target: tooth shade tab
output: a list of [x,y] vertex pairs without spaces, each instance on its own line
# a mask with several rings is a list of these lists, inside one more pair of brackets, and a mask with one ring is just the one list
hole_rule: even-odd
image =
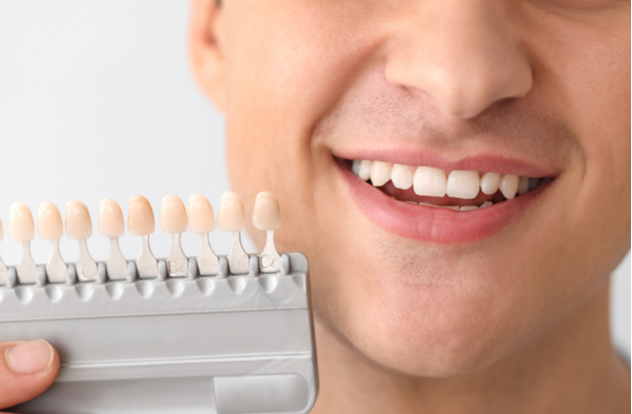
[[431,167],[421,166],[415,170],[413,181],[413,189],[416,194],[422,196],[443,197],[446,193],[446,188],[447,184],[446,175],[444,171],[440,169]]
[[489,201],[485,201],[485,202],[481,204],[480,208],[484,208],[489,207],[493,205],[493,202]]
[[496,193],[499,188],[501,180],[501,176],[499,173],[487,172],[481,177],[480,184],[481,191],[485,194],[490,195]]
[[446,194],[450,197],[465,199],[474,199],[478,194],[480,186],[480,182],[479,173],[476,171],[452,171],[448,177],[447,183]]
[[359,166],[358,170],[358,174],[359,178],[365,181],[369,180],[371,178],[372,162],[373,161],[366,160],[362,160]]
[[254,227],[258,230],[266,231],[275,230],[280,227],[280,210],[278,201],[272,193],[268,192],[261,192],[256,196],[252,219]]
[[374,161],[371,167],[371,172],[370,176],[373,186],[378,187],[382,186],[388,182],[391,178],[392,164],[388,162]]
[[110,238],[117,238],[123,236],[125,232],[125,224],[122,210],[119,204],[115,201],[111,199],[102,199],[99,205],[98,228],[101,235]]
[[215,230],[216,225],[214,212],[210,203],[206,197],[200,194],[193,194],[188,199],[188,228],[195,234],[202,234],[209,233]]
[[188,226],[186,210],[183,201],[178,197],[174,195],[168,195],[163,198],[161,205],[161,209],[160,224],[163,231],[171,234],[182,233],[186,231]]
[[34,220],[31,212],[27,205],[17,202],[12,204],[10,209],[9,232],[11,239],[18,242],[25,242],[33,240],[35,235]]
[[133,236],[142,236],[152,234],[155,230],[155,220],[153,210],[148,200],[144,197],[140,195],[135,195],[129,201],[128,224],[128,229]]
[[45,240],[58,240],[62,238],[64,231],[62,219],[59,209],[52,203],[48,202],[42,202],[38,209],[38,218],[37,225],[38,235]]
[[86,239],[92,236],[92,224],[89,212],[85,204],[77,200],[70,200],[66,206],[66,222],[65,224],[67,236],[71,239],[77,240]]
[[529,191],[529,178],[527,177],[520,176],[519,178],[518,191],[517,191],[519,195],[521,195]]
[[222,195],[218,212],[217,221],[218,228],[223,231],[232,232],[239,232],[243,230],[245,222],[245,215],[243,203],[239,195],[233,192],[227,192]]
[[504,197],[508,200],[515,198],[519,185],[519,175],[507,174],[502,177],[500,186],[500,190]]
[[394,186],[399,189],[406,190],[412,187],[413,183],[413,175],[409,167],[404,165],[396,164],[392,167],[391,176],[391,180]]

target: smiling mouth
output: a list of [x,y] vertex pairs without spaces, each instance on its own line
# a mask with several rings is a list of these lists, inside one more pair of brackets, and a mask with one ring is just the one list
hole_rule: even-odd
[[352,197],[365,215],[380,227],[398,235],[423,241],[446,243],[471,241],[492,236],[519,218],[522,214],[554,180],[555,176],[530,176],[489,171],[463,170],[447,171],[439,168],[421,165],[413,166],[374,160],[335,158],[350,188]]

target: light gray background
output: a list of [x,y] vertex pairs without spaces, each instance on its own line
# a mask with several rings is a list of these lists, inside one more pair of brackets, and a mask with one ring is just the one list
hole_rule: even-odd
[[[188,3],[181,1],[89,1],[78,0],[34,1],[5,0],[0,3],[0,189],[0,217],[6,226],[10,204],[15,201],[25,202],[35,214],[40,201],[52,201],[63,211],[67,200],[79,199],[87,205],[95,220],[99,200],[106,197],[116,199],[126,212],[128,199],[135,194],[144,194],[152,203],[157,219],[162,196],[173,193],[185,200],[191,193],[203,193],[216,207],[222,193],[228,189],[223,153],[223,121],[195,85],[188,66],[186,42]],[[613,275],[612,328],[616,345],[629,356],[630,350],[630,254]],[[88,243],[95,259],[104,260],[109,252],[108,240],[96,234]],[[156,256],[167,257],[170,247],[170,237],[159,230],[151,239]],[[0,241],[0,251],[7,264],[19,262],[20,250],[16,242]],[[227,253],[230,247],[230,236],[217,231],[210,237],[216,252]],[[130,259],[138,254],[138,240],[127,234],[121,241],[123,252]],[[32,249],[35,260],[44,264],[48,255],[48,243],[35,239]],[[64,238],[61,244],[62,254],[69,262],[78,256],[74,243]],[[191,256],[197,252],[199,241],[192,234],[184,234],[184,249]],[[255,251],[246,239],[246,250]]]

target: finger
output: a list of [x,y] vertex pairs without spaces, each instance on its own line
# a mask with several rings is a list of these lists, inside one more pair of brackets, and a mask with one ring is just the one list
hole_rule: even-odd
[[55,349],[47,342],[43,340],[35,340],[27,342],[14,342],[0,343],[0,409],[10,407],[33,398],[48,388],[53,382],[59,370],[59,357]]

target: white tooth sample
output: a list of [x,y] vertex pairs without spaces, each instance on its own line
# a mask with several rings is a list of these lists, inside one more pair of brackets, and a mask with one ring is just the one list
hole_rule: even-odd
[[446,194],[450,197],[465,199],[474,199],[478,194],[480,186],[480,182],[479,173],[476,171],[453,171],[448,175]]
[[421,166],[416,169],[414,176],[414,187],[413,187],[415,194],[423,196],[441,197],[445,196],[446,192],[447,181],[445,172],[440,169],[431,167]]
[[391,178],[392,164],[388,162],[377,161],[373,161],[371,168],[371,172],[370,176],[373,186],[378,187],[382,186],[388,182]]
[[469,211],[479,209],[479,207],[477,206],[471,205],[467,205],[469,206],[462,206],[458,209],[461,211]]
[[59,247],[59,241],[63,236],[64,231],[61,214],[58,209],[53,203],[47,202],[42,202],[38,209],[38,217],[37,228],[39,236],[43,239],[51,241],[51,252],[49,260],[46,266],[46,271],[49,282],[53,283],[60,282],[65,282],[67,278],[67,266],[61,257]]
[[518,194],[521,195],[529,191],[529,178],[527,177],[520,176],[519,179],[518,190]]
[[392,167],[391,176],[391,180],[394,186],[399,189],[406,190],[412,187],[413,183],[413,175],[409,167],[404,165],[396,164]]
[[82,281],[94,280],[97,275],[97,264],[92,258],[87,247],[87,239],[92,236],[93,229],[90,215],[86,206],[81,202],[77,200],[70,200],[66,206],[66,221],[65,223],[66,233],[69,238],[78,241],[79,251],[79,256],[75,265],[78,279]]
[[136,262],[137,270],[140,278],[153,278],[158,276],[158,268],[157,261],[151,250],[149,240],[150,235],[155,231],[155,220],[152,207],[147,199],[140,195],[135,195],[129,200],[128,223],[128,230],[132,235],[141,237],[141,251]]
[[37,278],[37,267],[32,258],[30,250],[30,241],[34,239],[35,231],[33,216],[27,205],[17,202],[12,204],[10,209],[9,232],[11,239],[22,243],[22,258],[20,263],[17,267],[17,274],[20,284],[26,284],[36,283]]
[[540,179],[538,178],[529,178],[529,189],[530,191],[536,188],[538,185],[540,181]]
[[[8,270],[1,257],[0,255],[0,285],[6,285],[8,281]],[[4,234],[2,222],[0,219],[0,241],[2,241]]]
[[253,213],[252,221],[255,228],[262,231],[266,231],[266,243],[260,255],[260,259],[259,264],[261,273],[276,273],[280,271],[280,263],[281,259],[274,243],[274,231],[280,227],[280,211],[279,204],[275,196],[269,192],[260,192],[256,198]]
[[359,167],[358,171],[358,175],[360,179],[366,181],[370,178],[371,174],[372,165],[372,161],[368,160],[362,160]]
[[209,242],[208,233],[213,232],[216,226],[214,213],[211,205],[206,197],[200,194],[192,194],[188,200],[188,224],[190,231],[201,236],[201,250],[197,260],[198,270],[202,276],[217,275],[219,272],[219,263],[218,258],[212,249]]
[[501,176],[499,173],[487,172],[481,177],[480,182],[480,188],[483,193],[488,195],[496,193],[500,185],[501,180]]
[[244,227],[245,217],[243,203],[239,195],[233,192],[227,192],[222,195],[218,212],[217,221],[218,228],[224,231],[231,232],[233,236],[233,241],[231,251],[228,257],[229,270],[231,274],[245,274],[249,273],[249,257],[245,252],[241,243],[240,234]]
[[102,199],[99,204],[98,227],[100,234],[106,237],[110,238],[110,255],[106,263],[108,278],[112,280],[124,280],[128,274],[128,265],[127,261],[122,254],[120,249],[118,240],[125,232],[125,224],[122,211],[118,203],[111,199]]
[[481,204],[480,208],[484,208],[489,207],[493,205],[493,202],[489,201],[485,201],[485,202]]
[[172,250],[167,260],[167,270],[170,277],[185,277],[188,273],[188,260],[183,251],[181,245],[181,233],[185,232],[188,227],[186,210],[184,204],[180,198],[174,195],[168,195],[163,198],[161,205],[160,225],[162,230],[173,235]]
[[513,199],[515,197],[518,190],[519,182],[519,176],[511,174],[507,174],[502,176],[500,187],[499,187],[501,192],[507,200]]

